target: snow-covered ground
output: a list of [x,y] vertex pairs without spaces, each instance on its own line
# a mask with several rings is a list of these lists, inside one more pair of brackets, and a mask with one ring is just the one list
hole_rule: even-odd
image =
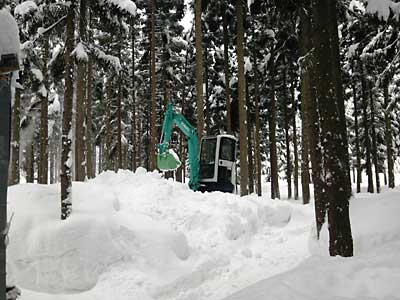
[[329,243],[328,231],[326,226],[323,230],[321,239],[318,243],[311,238],[309,247],[311,256],[295,268],[283,273],[261,281],[226,298],[223,300],[312,300],[316,299],[337,300],[400,300],[400,258],[399,254],[400,244],[400,186],[393,191],[388,191],[385,187],[382,194],[359,194],[356,198],[352,199],[350,207],[355,256],[351,258],[329,257],[326,251]]
[[[400,219],[396,216],[400,209],[400,190],[369,196],[364,194],[351,202],[356,258],[348,259],[327,257],[326,236],[319,245],[312,241],[313,206],[294,201],[269,200],[267,196],[260,198],[253,195],[241,198],[235,195],[219,193],[193,193],[186,185],[163,179],[158,174],[139,169],[136,174],[126,171],[104,173],[87,183],[73,183],[73,214],[67,221],[60,221],[59,185],[22,184],[10,188],[8,210],[15,213],[10,232],[10,243],[8,247],[8,278],[22,288],[22,300],[92,300],[96,299],[131,300],[220,300],[238,291],[231,299],[342,299],[333,296],[352,298],[360,295],[374,299],[399,299],[400,289],[394,282],[400,282],[400,259],[396,257],[400,244]],[[249,286],[265,278],[269,278],[253,286]]]

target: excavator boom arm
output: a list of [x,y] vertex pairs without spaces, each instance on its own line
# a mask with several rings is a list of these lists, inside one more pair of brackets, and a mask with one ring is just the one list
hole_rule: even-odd
[[188,141],[188,157],[189,161],[190,173],[189,187],[193,190],[197,190],[199,186],[199,174],[198,145],[199,143],[196,129],[190,124],[182,114],[178,114],[173,111],[172,103],[168,103],[165,114],[160,142],[158,146],[159,153],[158,154],[158,166],[160,170],[165,170],[169,167],[163,167],[163,162],[169,159],[173,159],[169,155],[168,148],[174,123],[179,128],[186,137]]

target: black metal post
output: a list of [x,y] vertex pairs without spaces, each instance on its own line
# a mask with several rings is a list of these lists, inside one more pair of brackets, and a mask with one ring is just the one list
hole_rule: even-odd
[[7,76],[0,74],[0,300],[6,300],[6,258],[7,212],[7,198],[8,176],[8,171],[10,151],[10,131],[11,109],[11,93],[10,80],[8,74]]

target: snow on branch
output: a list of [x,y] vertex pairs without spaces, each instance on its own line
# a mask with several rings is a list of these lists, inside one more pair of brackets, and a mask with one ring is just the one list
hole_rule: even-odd
[[400,14],[400,3],[396,3],[390,0],[366,0],[367,5],[366,8],[366,12],[372,14],[379,16],[377,17],[386,21],[388,20],[390,16],[390,12],[392,12],[397,20],[399,20]]
[[121,66],[119,58],[115,56],[109,55],[97,48],[94,49],[96,57],[106,62],[111,64],[114,68],[116,72],[119,72],[121,70]]
[[15,16],[19,16],[23,17],[27,14],[28,14],[32,11],[36,11],[38,8],[35,2],[33,1],[26,1],[20,4],[15,7],[14,12]]
[[80,61],[88,62],[88,56],[86,52],[85,46],[80,42],[79,42],[74,50],[73,49],[72,55],[75,56],[76,56],[77,60]]
[[121,11],[125,11],[134,16],[136,15],[136,12],[137,8],[134,2],[130,0],[106,0],[106,3],[117,6]]

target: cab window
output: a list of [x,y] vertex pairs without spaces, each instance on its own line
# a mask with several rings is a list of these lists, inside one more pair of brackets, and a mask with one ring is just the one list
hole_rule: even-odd
[[204,139],[202,143],[200,158],[200,178],[204,179],[207,178],[214,178],[215,158],[217,141],[216,137],[211,139]]
[[235,161],[235,155],[236,141],[232,139],[224,137],[222,139],[221,137],[220,151],[220,155],[219,155],[221,160],[234,161]]

